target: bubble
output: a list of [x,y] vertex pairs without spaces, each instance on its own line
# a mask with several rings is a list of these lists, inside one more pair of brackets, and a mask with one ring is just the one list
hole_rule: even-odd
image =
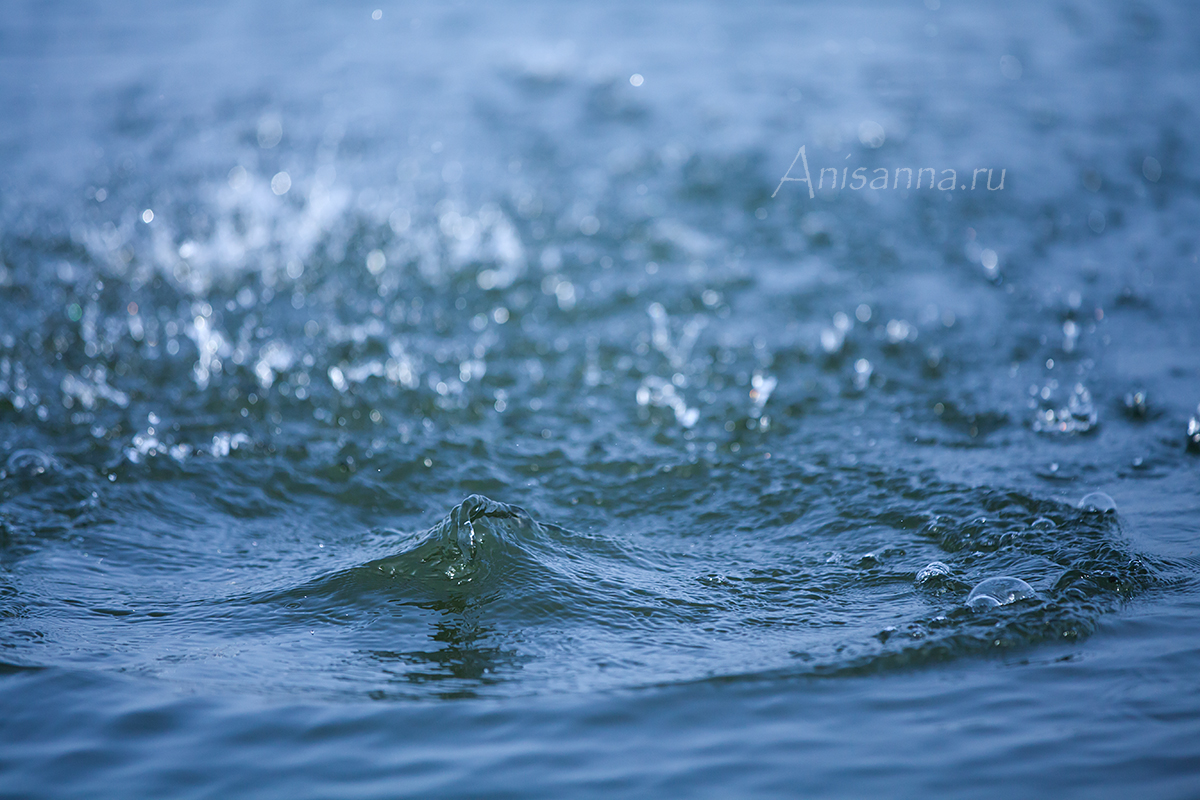
[[986,579],[982,581],[972,589],[966,600],[966,606],[976,610],[984,610],[1014,603],[1023,600],[1037,598],[1036,593],[1029,584],[1018,578],[1003,576]]
[[[1157,159],[1148,156],[1144,159],[1142,169],[1143,175],[1148,181],[1156,182],[1162,177],[1162,168],[1160,163]],[[97,192],[97,198],[100,199],[100,192]]]
[[395,234],[404,234],[409,228],[411,224],[411,215],[407,210],[397,209],[390,213],[388,220],[389,225]]
[[34,449],[20,449],[13,452],[7,459],[5,473],[10,476],[33,477],[55,470],[59,465],[56,459],[41,451]]
[[144,223],[148,224],[153,221],[154,217],[154,213],[152,209],[146,209],[141,213],[141,218]]
[[281,171],[274,176],[271,181],[271,188],[274,194],[281,196],[285,194],[290,190],[292,183],[290,176],[287,172]]
[[1012,80],[1017,80],[1023,75],[1023,67],[1020,61],[1015,56],[1009,55],[1003,55],[1000,60],[1000,71],[1005,78]]
[[264,149],[271,149],[280,143],[283,134],[282,121],[278,115],[269,114],[263,116],[260,120],[257,127],[257,139],[260,147]]
[[866,120],[860,124],[858,133],[860,141],[863,144],[874,149],[882,146],[886,138],[884,128],[878,123],[870,120]]
[[635,73],[630,77],[629,81],[632,86],[637,87],[643,85],[644,81],[644,77],[640,74]]
[[232,189],[239,192],[245,190],[249,185],[249,175],[244,167],[239,165],[232,168],[228,174],[228,183]]
[[386,266],[386,256],[381,250],[375,249],[368,254],[366,261],[367,268],[372,275],[377,275],[381,273]]
[[921,585],[951,575],[951,568],[943,562],[935,561],[922,568],[916,575],[916,584]]
[[1099,513],[1104,514],[1116,512],[1116,503],[1108,494],[1101,492],[1093,492],[1084,496],[1078,504],[1078,508],[1089,513]]

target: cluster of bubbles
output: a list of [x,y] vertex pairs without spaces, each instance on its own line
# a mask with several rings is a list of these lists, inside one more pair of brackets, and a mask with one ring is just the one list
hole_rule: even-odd
[[[963,604],[974,611],[984,611],[1025,601],[1039,599],[1039,595],[1030,584],[1020,578],[1002,575],[986,578],[973,585]],[[945,591],[953,582],[953,568],[941,561],[933,561],[918,571],[915,577],[915,585],[925,587],[941,587],[938,591]],[[1117,507],[1112,497],[1099,491],[1085,494],[1077,504],[1077,508],[1085,514],[1107,515],[1116,513]]]

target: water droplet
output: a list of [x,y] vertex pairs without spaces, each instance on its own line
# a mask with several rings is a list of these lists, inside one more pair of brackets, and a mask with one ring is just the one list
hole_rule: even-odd
[[1018,578],[1003,576],[986,579],[982,581],[972,589],[966,600],[966,606],[976,610],[984,610],[1014,603],[1023,600],[1037,598],[1036,593],[1029,584]]
[[1099,513],[1103,514],[1116,512],[1116,504],[1112,497],[1105,493],[1101,492],[1094,492],[1086,495],[1079,501],[1078,508],[1089,513]]

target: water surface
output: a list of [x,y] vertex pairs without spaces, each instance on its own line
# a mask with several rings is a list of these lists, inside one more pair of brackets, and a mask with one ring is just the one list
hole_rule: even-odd
[[[910,796],[1191,796],[1200,774],[1196,566],[1198,446],[1186,445],[1200,395],[1197,312],[1197,16],[1186,3],[930,3],[561,7],[542,3],[358,6],[16,4],[0,25],[0,320],[0,787],[4,797],[219,797]],[[809,191],[794,160],[801,145],[813,179],[863,169],[863,186]]]

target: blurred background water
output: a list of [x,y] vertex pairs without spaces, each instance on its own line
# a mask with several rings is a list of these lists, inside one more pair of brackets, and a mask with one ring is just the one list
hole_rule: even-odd
[[[752,4],[372,3],[9,3],[0,23],[0,708],[0,797],[954,796],[1194,796],[1200,775],[1200,713],[1197,567],[1200,368],[1198,286],[1200,17],[1187,2],[959,2]],[[887,170],[898,186],[807,190],[799,147],[812,173]],[[903,169],[935,168],[943,188],[907,188]]]

